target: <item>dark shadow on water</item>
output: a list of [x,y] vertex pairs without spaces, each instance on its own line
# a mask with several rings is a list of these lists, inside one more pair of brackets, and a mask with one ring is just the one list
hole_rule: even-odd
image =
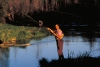
[[40,67],[51,67],[55,66],[55,67],[60,65],[61,67],[65,67],[74,66],[72,65],[77,66],[85,66],[89,65],[87,66],[96,65],[96,67],[99,67],[100,65],[100,57],[98,58],[86,57],[82,57],[84,58],[76,58],[72,59],[74,58],[69,58],[61,60],[55,60],[55,59],[50,62],[49,62],[44,58],[40,60],[39,61]]
[[8,60],[9,56],[9,48],[0,48],[0,67],[8,67],[9,65],[9,58]]

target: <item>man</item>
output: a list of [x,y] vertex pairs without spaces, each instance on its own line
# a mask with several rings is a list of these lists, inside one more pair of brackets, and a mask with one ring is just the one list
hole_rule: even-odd
[[60,59],[64,59],[63,52],[62,53],[63,49],[63,37],[64,35],[61,29],[60,29],[58,24],[55,25],[56,30],[54,31],[53,32],[50,28],[46,28],[49,30],[54,34],[56,39],[57,47],[59,58]]
[[58,51],[59,59],[64,59],[63,52],[62,53],[63,49],[63,37],[64,35],[61,29],[60,29],[58,24],[56,24],[55,27],[56,28],[55,33],[58,35],[54,38],[56,38],[57,47]]

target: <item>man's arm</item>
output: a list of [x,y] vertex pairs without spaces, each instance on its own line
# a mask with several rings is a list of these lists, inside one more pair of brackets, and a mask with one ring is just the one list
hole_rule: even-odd
[[[63,37],[61,33],[57,35],[52,29],[48,28],[46,29],[49,30],[52,34],[56,36],[57,38],[62,39]],[[62,31],[61,30],[61,32],[62,32]]]

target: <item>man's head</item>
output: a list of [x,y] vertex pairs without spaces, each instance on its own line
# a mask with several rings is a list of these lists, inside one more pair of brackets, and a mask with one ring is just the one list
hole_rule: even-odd
[[59,29],[59,25],[57,23],[55,26],[56,29]]

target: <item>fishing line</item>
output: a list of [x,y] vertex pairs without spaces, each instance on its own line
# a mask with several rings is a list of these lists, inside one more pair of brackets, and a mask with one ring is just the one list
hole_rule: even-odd
[[51,12],[57,12],[67,14],[78,17],[83,18],[85,17],[80,16],[70,13],[58,11],[48,11]]
[[[47,11],[50,12],[57,12],[67,14],[77,17],[83,18],[85,17],[80,16],[70,13],[58,11]],[[33,20],[33,22],[35,22],[39,24],[39,22],[35,20],[31,17],[29,15],[25,14],[26,16]]]

